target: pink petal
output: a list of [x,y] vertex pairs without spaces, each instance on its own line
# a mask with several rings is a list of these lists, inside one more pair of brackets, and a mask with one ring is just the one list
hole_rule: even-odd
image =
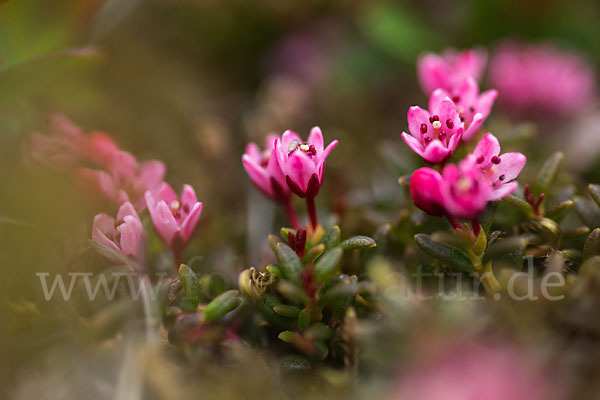
[[490,194],[489,199],[491,201],[499,200],[515,192],[518,187],[518,182],[514,181],[502,184],[493,189]]
[[113,237],[115,237],[117,232],[114,226],[115,222],[114,218],[106,214],[102,213],[96,215],[93,220],[92,237],[93,241],[102,245],[110,248],[120,253],[119,247],[111,240],[107,236],[108,233]]
[[478,114],[475,114],[472,121],[468,127],[464,132],[462,137],[463,141],[463,142],[467,142],[474,138],[480,130],[483,122],[484,118],[481,113],[476,113]]
[[117,221],[123,221],[126,215],[127,216],[132,216],[139,221],[140,219],[135,209],[131,203],[127,201],[121,205],[117,214]]
[[424,152],[423,157],[427,162],[434,163],[439,163],[445,160],[450,154],[449,149],[444,146],[439,140],[435,139],[427,145]]
[[430,112],[435,112],[432,110],[437,110],[443,100],[449,97],[449,93],[446,90],[439,88],[435,90],[434,90],[430,97],[429,101],[429,105],[428,105]]
[[170,208],[164,200],[160,200],[153,209],[148,208],[156,230],[159,235],[166,244],[170,244],[176,234],[179,230],[179,226]]
[[307,142],[307,144],[312,145],[314,145],[318,156],[323,150],[324,146],[324,142],[322,133],[320,128],[315,126],[316,127],[313,127],[309,135]]
[[194,204],[198,202],[194,189],[190,185],[186,184],[185,184],[182,191],[181,198],[181,204],[183,205],[187,205],[191,208]]
[[138,179],[140,180],[145,190],[153,189],[159,185],[164,179],[166,168],[164,163],[160,161],[156,160],[150,160],[140,164],[140,170]]
[[317,167],[314,160],[304,152],[300,151],[295,151],[290,155],[284,168],[285,174],[298,186],[305,192],[308,186],[308,181],[313,174],[318,174]]
[[336,147],[338,144],[338,140],[334,140],[325,148],[320,157],[317,155],[318,159],[317,160],[317,170],[318,168],[317,174],[319,178],[319,182],[321,183],[323,178],[324,166],[325,161],[332,149]]
[[271,151],[274,148],[275,142],[278,137],[279,136],[273,133],[269,133],[271,134],[268,134],[265,140],[265,150]]
[[448,78],[448,70],[445,61],[437,55],[432,53],[429,53],[420,57],[417,64],[418,76],[421,85],[425,93],[429,94],[438,88],[442,88],[447,89],[448,83],[447,76]]
[[186,218],[181,225],[180,234],[185,243],[189,241],[195,229],[202,210],[202,203],[197,201],[193,206],[190,212]]
[[92,132],[85,137],[85,156],[93,163],[100,167],[107,169],[111,166],[115,157],[121,150],[113,139],[105,133],[101,132]]
[[[277,157],[276,150],[272,148],[271,154],[267,163],[266,172],[268,177],[274,178],[278,184],[279,184],[286,194],[290,192],[286,182],[284,173],[283,173]],[[270,188],[270,181],[269,186]]]
[[297,141],[301,143],[303,142],[302,140],[297,134],[290,130],[288,130],[283,133],[280,142],[283,150],[288,151],[290,145],[293,141]]
[[478,143],[472,153],[475,157],[475,159],[481,159],[482,161],[478,163],[480,168],[484,168],[488,167],[491,163],[492,158],[499,155],[501,149],[500,144],[497,138],[491,133],[486,133],[483,137]]
[[469,76],[460,83],[457,90],[457,94],[460,99],[460,103],[466,105],[471,105],[475,106],[477,104],[479,93],[479,87],[477,83],[473,77]]
[[172,188],[168,183],[165,182],[160,185],[156,191],[152,193],[154,198],[157,203],[161,200],[165,201],[168,206],[174,201],[179,199],[177,195]]
[[408,109],[407,117],[409,132],[416,138],[420,141],[423,135],[422,134],[420,128],[422,124],[426,124],[429,132],[433,129],[429,121],[430,113],[417,106],[413,106]]
[[121,234],[120,244],[122,253],[130,257],[139,258],[140,254],[140,250],[142,247],[142,242],[144,238],[144,234],[141,222],[132,215],[128,215],[124,217],[124,223],[118,226],[118,228]]
[[450,154],[454,153],[455,150],[460,142],[463,135],[462,131],[459,132],[451,136],[447,145],[448,151],[449,149]]
[[268,177],[267,171],[256,163],[257,162],[245,153],[242,158],[242,161],[245,169],[250,178],[255,185],[268,196],[272,197],[272,193],[270,183]]
[[257,162],[258,162],[259,164],[263,157],[263,155],[259,147],[256,143],[252,142],[251,142],[246,145],[245,155]]
[[524,167],[527,161],[526,156],[521,153],[515,152],[507,153],[500,156],[501,163],[497,165],[497,176],[504,175],[504,181],[509,182],[517,178],[521,171]]
[[499,93],[495,90],[488,90],[480,95],[477,103],[476,110],[483,115],[484,119],[490,114],[493,105]]
[[413,136],[403,132],[401,136],[402,138],[411,149],[417,154],[422,157],[424,157],[424,148],[421,142]]

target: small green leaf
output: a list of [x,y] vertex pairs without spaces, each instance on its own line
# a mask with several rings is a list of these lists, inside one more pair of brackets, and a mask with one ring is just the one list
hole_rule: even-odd
[[296,230],[290,228],[284,227],[283,226],[280,230],[280,234],[286,243],[288,243],[289,233],[293,233],[292,234],[295,238],[296,232]]
[[179,278],[182,284],[184,300],[185,299],[195,304],[199,302],[202,292],[200,281],[198,277],[194,271],[185,264],[181,264],[178,273]]
[[509,195],[501,199],[506,203],[522,212],[527,216],[530,217],[534,216],[533,207],[529,203],[522,199],[513,195]]
[[340,247],[345,251],[349,251],[353,250],[369,248],[376,247],[376,243],[372,238],[365,236],[355,236],[340,243]]
[[588,187],[589,190],[592,198],[599,207],[600,207],[600,185],[593,184],[589,184]]
[[550,209],[545,212],[545,215],[549,218],[556,220],[560,220],[560,219],[567,211],[573,207],[574,203],[572,200],[569,199],[567,200],[562,201]]
[[316,339],[313,343],[316,349],[316,353],[314,354],[314,358],[315,358],[322,361],[326,358],[329,352],[329,350],[327,346],[324,342],[317,340]]
[[238,290],[230,290],[223,293],[210,302],[205,308],[203,312],[203,322],[210,323],[222,317],[229,312],[238,307],[241,302],[241,300],[238,295],[239,294]]
[[336,247],[328,251],[320,257],[314,267],[314,277],[316,281],[323,283],[327,282],[331,278],[337,273],[339,265],[343,255],[342,248]]
[[542,166],[539,171],[536,179],[532,186],[532,190],[533,194],[537,196],[543,193],[547,193],[552,185],[559,170],[565,155],[561,152],[555,152],[546,160]]
[[592,201],[582,197],[576,197],[574,200],[574,204],[575,210],[578,215],[585,224],[592,229],[600,227],[600,210]]
[[301,311],[299,307],[294,306],[290,305],[279,304],[272,308],[276,313],[285,317],[295,318],[299,316],[300,311]]
[[277,289],[279,293],[283,296],[289,301],[293,303],[298,303],[296,304],[305,303],[308,299],[306,293],[297,285],[293,284],[286,280],[280,280],[277,285]]
[[303,331],[307,330],[310,324],[310,320],[311,318],[310,311],[305,308],[299,313],[298,317],[297,324],[299,331]]
[[301,261],[294,250],[293,250],[287,245],[283,243],[279,243],[276,248],[276,253],[279,265],[285,278],[291,281],[299,284],[300,282],[299,275],[303,268],[303,265]]
[[278,338],[284,342],[287,343],[292,343],[294,339],[295,335],[295,332],[291,331],[287,330],[289,331],[283,331],[279,333]]
[[335,225],[326,232],[321,241],[321,242],[325,247],[325,249],[328,249],[337,245],[339,242],[341,236],[341,232],[339,226]]
[[282,278],[283,276],[283,274],[280,267],[274,264],[271,264],[266,267],[266,269],[267,271],[278,278]]
[[306,332],[305,335],[313,340],[328,340],[332,336],[333,332],[330,328],[323,323],[319,322],[312,325]]
[[414,237],[417,244],[424,252],[450,266],[458,270],[465,271],[472,271],[473,267],[469,257],[462,251],[454,247],[435,242],[431,239],[429,235],[423,234],[418,234]]
[[321,243],[311,248],[304,256],[302,260],[304,264],[308,264],[311,263],[324,252],[325,248],[326,248],[324,244]]
[[584,244],[583,251],[583,256],[585,260],[591,257],[600,255],[600,228],[596,228],[589,234]]
[[277,249],[277,245],[281,242],[277,236],[270,234],[268,237],[268,239],[269,245],[274,253],[276,253]]

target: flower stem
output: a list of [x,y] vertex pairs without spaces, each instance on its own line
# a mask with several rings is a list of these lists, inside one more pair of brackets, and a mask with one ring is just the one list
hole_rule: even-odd
[[297,217],[291,203],[291,199],[288,200],[288,201],[284,203],[284,206],[287,216],[292,228],[296,230],[299,228]]
[[307,208],[311,223],[313,229],[316,229],[318,225],[317,215],[315,206],[314,197],[306,197],[306,200]]
[[480,232],[481,227],[479,221],[477,217],[474,217],[471,221],[473,233],[475,237],[476,238],[477,238]]
[[457,218],[451,215],[446,215],[446,218],[449,222],[453,229],[461,229],[461,226]]

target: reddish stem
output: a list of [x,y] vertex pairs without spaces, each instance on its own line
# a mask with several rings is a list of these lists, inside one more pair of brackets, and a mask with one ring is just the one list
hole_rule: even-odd
[[306,197],[306,200],[307,208],[311,223],[313,230],[317,228],[318,224],[317,215],[315,206],[314,197]]
[[291,198],[284,203],[284,206],[287,216],[292,228],[296,230],[299,228],[297,217],[291,203]]
[[448,220],[451,225],[453,229],[461,229],[460,223],[459,222],[457,218],[451,215],[446,215],[446,219]]
[[473,233],[475,236],[476,239],[480,233],[481,227],[477,217],[473,218],[472,217],[471,221]]

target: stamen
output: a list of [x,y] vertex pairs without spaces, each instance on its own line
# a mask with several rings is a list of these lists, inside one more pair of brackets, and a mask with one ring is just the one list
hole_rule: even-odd
[[475,110],[473,106],[469,107],[469,109],[472,114]]
[[300,148],[303,152],[308,152],[310,148],[307,144],[302,144],[301,143]]
[[501,175],[499,178],[500,181],[503,181],[505,179],[505,175]]
[[440,121],[436,120],[432,123],[433,128],[436,129],[440,129],[442,124],[441,123]]
[[430,137],[424,137],[424,139],[422,139],[426,142],[424,143],[430,143],[432,140],[432,138]]
[[458,96],[453,96],[452,99],[453,102],[456,103],[460,101],[460,97]]
[[433,115],[432,117],[433,121],[439,121],[439,116],[437,115]]
[[484,162],[484,156],[479,156],[476,161],[479,165],[480,164]]
[[423,122],[420,126],[420,130],[422,134],[428,133],[427,132],[428,128],[426,124],[424,123]]
[[500,164],[501,160],[498,156],[493,156],[495,157],[492,157],[491,161],[492,163],[498,165],[496,164]]
[[446,138],[446,132],[440,132],[439,135],[439,139],[442,140]]
[[183,207],[183,211],[186,213],[188,213],[190,209],[188,204],[184,204]]
[[451,119],[447,119],[446,121],[446,125],[447,125],[449,129],[453,129],[454,125],[452,120]]
[[177,200],[173,200],[170,205],[171,210],[174,212],[175,212],[179,209],[181,205],[179,201]]
[[310,145],[308,153],[310,155],[315,156],[317,153],[316,149],[314,145]]

